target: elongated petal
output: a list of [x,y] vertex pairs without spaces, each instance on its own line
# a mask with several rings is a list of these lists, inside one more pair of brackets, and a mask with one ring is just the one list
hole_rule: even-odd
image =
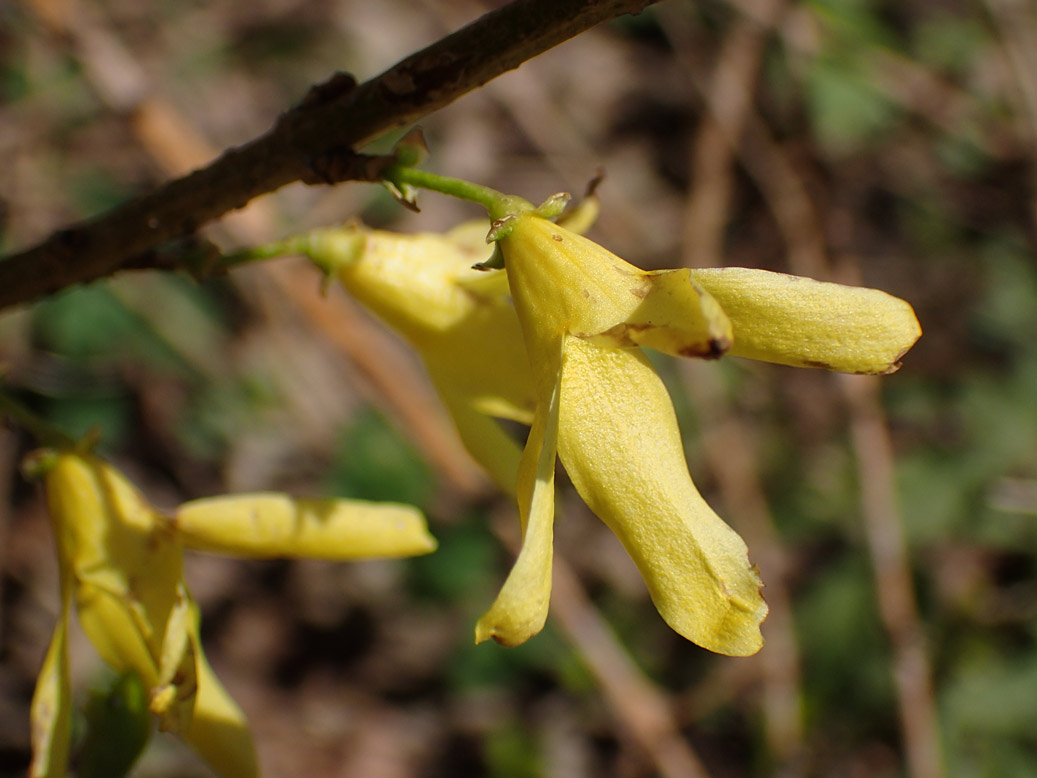
[[190,726],[181,736],[211,765],[222,778],[254,778],[258,773],[258,765],[252,736],[245,715],[223,686],[209,664],[198,636],[198,618],[196,607],[192,605],[194,625],[190,632],[192,651],[195,658],[198,690]]
[[406,505],[338,499],[294,499],[278,492],[214,497],[187,502],[175,512],[174,522],[187,547],[198,550],[252,557],[300,557],[324,559],[344,559],[409,556],[427,553],[435,549],[435,541],[428,533],[423,516],[417,509]]
[[70,571],[80,623],[102,658],[115,669],[136,671],[149,688],[157,683],[157,666],[170,613],[177,602],[177,588],[182,578],[181,545],[160,523],[156,512],[134,486],[115,468],[96,457],[63,451],[46,477],[47,499],[63,565]]
[[449,331],[415,344],[440,395],[446,401],[449,396],[462,398],[479,411],[496,417],[531,423],[536,398],[521,331],[515,312],[508,300],[486,300],[472,307],[467,316]]
[[674,630],[704,648],[723,654],[750,655],[762,646],[759,625],[768,611],[759,591],[761,584],[755,568],[750,565],[745,544],[705,503],[689,477],[671,400],[658,376],[640,351],[603,348],[575,338],[568,345],[562,373],[559,449],[563,464],[586,503],[619,537],[642,573],[657,609]]
[[70,582],[63,573],[60,613],[36,685],[30,709],[32,760],[28,772],[29,778],[64,778],[67,768],[69,752],[70,720],[70,689],[67,636],[71,594]]
[[459,275],[474,274],[470,266],[487,258],[491,250],[484,243],[477,248],[435,233],[406,235],[357,227],[316,231],[307,236],[306,253],[320,265],[335,270],[340,281],[349,292],[394,329],[414,343],[428,334],[448,330],[469,313],[474,299],[457,282]]
[[53,467],[48,471],[45,482],[47,501],[60,556],[65,565],[74,570],[89,571],[110,567],[113,554],[123,563],[122,553],[141,543],[142,536],[156,528],[155,515],[150,505],[133,485],[115,468],[98,458],[73,452],[59,452],[55,458]]
[[159,718],[161,730],[182,734],[190,729],[198,691],[196,642],[191,640],[191,631],[197,629],[196,610],[184,586],[181,582],[177,587],[177,601],[168,618],[159,661],[159,676],[157,686],[151,690],[150,708]]
[[515,494],[516,480],[522,453],[518,445],[494,419],[471,405],[467,399],[443,393],[442,397],[466,449],[491,477],[496,485],[506,493]]
[[517,487],[519,509],[523,527],[522,549],[495,602],[476,624],[475,643],[491,638],[504,645],[511,646],[523,643],[542,629],[547,617],[551,588],[551,573],[553,553],[554,475],[558,435],[560,382],[556,379],[553,390],[538,408],[519,468]]
[[[147,617],[142,608],[126,597],[107,588],[88,583],[81,582],[76,591],[76,599],[79,623],[102,660],[116,671],[132,671],[138,674],[146,688],[154,688],[159,682],[158,659],[161,648],[161,634],[156,636],[144,621]],[[158,629],[162,629],[165,623],[158,623]],[[156,644],[154,650],[148,642]]]
[[484,221],[460,226],[446,236],[429,233],[404,235],[358,227],[314,231],[301,246],[318,264],[334,270],[346,290],[402,336],[420,353],[441,396],[466,397],[471,405],[490,415],[531,423],[535,401],[521,334],[511,303],[506,275],[503,271],[479,272],[471,266],[488,258],[491,250],[484,241],[489,224]]
[[650,284],[643,300],[624,322],[591,339],[596,343],[618,346],[640,345],[676,356],[718,358],[729,349],[732,341],[731,323],[715,299],[693,279],[686,268],[647,273],[646,277]]
[[910,305],[904,301],[878,290],[846,286],[772,272],[743,268],[712,268],[691,271],[694,278],[716,298],[732,322],[735,340],[730,355],[801,367],[817,367],[849,373],[881,374],[895,371],[899,366],[899,360],[921,335],[921,329]]

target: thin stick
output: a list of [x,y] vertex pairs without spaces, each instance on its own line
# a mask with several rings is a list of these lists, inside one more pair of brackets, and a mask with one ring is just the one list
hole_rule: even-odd
[[[770,613],[764,626],[767,645],[754,660],[762,676],[761,702],[767,746],[785,776],[801,774],[804,727],[802,715],[800,658],[792,617],[791,597],[787,584],[787,560],[757,469],[757,445],[743,421],[738,418],[714,368],[683,363],[686,388],[702,418],[707,420],[702,433],[709,466],[717,478],[723,504],[730,510],[734,525],[744,535],[764,577]],[[735,155],[743,146],[740,141],[753,112],[753,94],[768,33],[786,9],[783,0],[760,0],[754,4],[759,17],[737,19],[729,29],[709,81],[698,75],[698,68],[685,53],[691,36],[686,16],[669,7],[667,30],[685,70],[708,107],[693,142],[691,179],[696,183],[686,202],[684,263],[692,266],[719,265],[731,203]]]
[[663,778],[709,778],[709,773],[677,726],[670,700],[643,674],[623,648],[616,636],[590,601],[579,579],[557,550],[554,559],[552,606],[551,615],[596,678],[605,697],[621,725],[646,752]]
[[940,748],[938,722],[931,680],[931,670],[924,633],[918,611],[900,513],[895,495],[892,445],[881,402],[877,377],[840,375],[839,379],[851,412],[851,432],[862,493],[862,506],[869,549],[874,570],[880,613],[893,649],[893,674],[896,687],[908,773],[911,778],[941,778],[945,775]]

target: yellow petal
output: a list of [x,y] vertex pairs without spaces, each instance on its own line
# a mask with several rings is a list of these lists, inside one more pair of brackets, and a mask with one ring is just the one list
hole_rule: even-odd
[[323,559],[344,559],[409,556],[431,552],[435,547],[435,541],[428,533],[424,518],[416,508],[404,505],[339,499],[294,499],[278,492],[213,497],[187,502],[176,511],[173,521],[186,546],[198,550],[253,557],[299,557]]
[[442,398],[450,413],[465,448],[490,476],[498,487],[508,494],[515,494],[517,474],[522,453],[518,445],[493,418],[470,404],[467,399],[443,393]]
[[733,323],[734,341],[730,355],[801,367],[817,367],[844,372],[874,374],[894,372],[899,366],[899,360],[921,335],[921,329],[910,305],[904,301],[878,290],[847,286],[761,270],[742,268],[712,268],[691,271],[694,278],[715,297]]
[[535,400],[520,329],[511,304],[506,274],[502,271],[481,272],[472,269],[472,265],[487,258],[491,250],[484,242],[488,224],[484,221],[460,226],[446,236],[428,233],[406,235],[355,227],[310,233],[307,252],[321,265],[336,267],[337,276],[348,292],[411,343],[423,359],[440,395],[464,398],[467,404],[485,414],[531,423]]
[[676,355],[718,358],[731,342],[731,327],[721,307],[690,275],[687,269],[645,272],[615,256],[597,244],[529,212],[515,216],[509,235],[501,240],[516,301],[527,334],[554,337],[568,333],[614,347],[645,346]]
[[527,340],[527,349],[550,348],[546,343],[535,346],[529,342],[529,335],[556,339],[565,334],[591,337],[607,331],[625,322],[640,305],[650,290],[651,284],[644,272],[591,241],[543,218],[527,212],[514,216],[510,232],[501,241],[511,288]]
[[[475,254],[480,254],[483,258],[479,262],[489,258],[493,248],[488,246],[486,237],[491,225],[487,217],[464,222],[448,230],[445,235],[451,242],[460,246],[466,251]],[[485,272],[479,275],[490,275]]]
[[76,599],[79,622],[88,638],[103,661],[117,671],[132,671],[137,673],[146,688],[154,688],[159,681],[158,660],[161,650],[163,622],[158,622],[153,629],[146,624],[148,616],[137,603],[108,589],[89,583],[81,583],[76,589]]
[[474,274],[470,266],[487,258],[491,250],[484,244],[477,249],[435,233],[406,235],[357,227],[349,227],[335,230],[319,230],[309,235],[309,255],[322,265],[337,264],[337,278],[350,293],[390,326],[412,342],[432,333],[448,330],[468,314],[474,302],[468,292],[457,283],[459,275]]
[[489,415],[531,423],[536,398],[521,331],[515,312],[508,300],[484,300],[472,306],[467,315],[450,330],[414,343],[424,361],[429,374],[441,397],[446,400],[447,396],[462,397],[473,407]]
[[[61,558],[68,567],[78,571],[89,571],[107,566],[112,558],[122,559],[121,553],[141,543],[141,536],[157,528],[156,514],[140,493],[118,470],[98,458],[73,452],[60,452],[55,458],[53,467],[48,471],[45,482],[48,507]],[[112,526],[118,527],[113,536]]]
[[48,503],[62,562],[70,572],[80,623],[103,660],[117,670],[131,670],[139,674],[146,686],[153,687],[158,681],[158,660],[162,650],[166,626],[177,599],[177,588],[182,578],[181,547],[159,522],[157,514],[136,488],[117,470],[97,457],[70,452],[59,453],[45,481]]
[[493,605],[478,621],[475,631],[476,643],[492,638],[503,645],[512,646],[523,643],[542,629],[547,617],[551,588],[551,572],[553,552],[554,474],[558,435],[559,411],[559,382],[557,377],[553,389],[538,407],[518,471],[517,493],[523,532],[522,546],[518,557]]
[[591,340],[596,343],[621,347],[635,345],[651,348],[674,356],[718,358],[730,347],[732,339],[731,324],[721,307],[691,276],[687,269],[657,271],[645,274],[650,283],[643,300],[625,321]]
[[757,572],[749,563],[745,543],[706,505],[689,476],[671,400],[658,376],[640,351],[603,348],[575,338],[568,343],[562,374],[559,453],[572,481],[589,507],[616,533],[640,569],[657,609],[674,630],[695,643],[714,652],[739,656],[755,653],[763,645],[759,625],[767,613]]
[[197,669],[195,650],[195,642],[191,640],[191,631],[197,631],[197,611],[182,583],[177,586],[177,602],[170,614],[166,626],[159,663],[159,677],[156,685],[151,691],[150,710],[160,717],[160,730],[182,734],[190,729],[198,688]]
[[252,736],[244,714],[222,685],[209,664],[202,648],[198,635],[198,618],[196,606],[192,606],[194,622],[194,627],[190,632],[192,651],[196,661],[197,691],[192,719],[188,728],[180,736],[211,765],[222,778],[252,778],[258,774],[257,760]]
[[68,660],[67,633],[71,594],[70,582],[62,575],[62,593],[59,617],[40,672],[37,681],[30,709],[32,760],[28,772],[29,778],[64,778],[67,767],[69,751],[70,701],[70,686]]

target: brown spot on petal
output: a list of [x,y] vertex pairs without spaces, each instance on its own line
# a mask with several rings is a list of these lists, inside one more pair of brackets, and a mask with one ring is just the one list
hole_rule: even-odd
[[552,233],[551,236],[552,240],[559,242],[563,242],[563,239],[561,235],[556,233]]
[[731,342],[729,338],[711,338],[709,342],[709,354],[706,358],[713,359],[717,359],[724,355],[731,347]]
[[632,295],[642,300],[647,297],[651,288],[651,283],[645,283],[639,286],[631,287],[630,291]]
[[829,364],[819,360],[803,360],[803,366],[833,371],[837,369]]
[[720,358],[730,349],[731,343],[728,338],[711,338],[706,344],[696,343],[690,345],[679,349],[677,353],[681,356],[707,359],[711,360]]
[[[632,347],[637,345],[628,333],[632,330],[644,329],[648,328],[642,324],[641,326],[624,323],[620,323],[600,333],[599,336],[604,337],[614,345],[620,347]],[[588,338],[593,341],[597,336],[584,334],[578,337]]]

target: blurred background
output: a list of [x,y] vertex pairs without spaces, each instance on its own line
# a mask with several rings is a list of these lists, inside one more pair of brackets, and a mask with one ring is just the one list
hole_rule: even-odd
[[[414,355],[335,287],[322,297],[316,272],[300,259],[264,263],[200,285],[179,274],[129,273],[0,315],[0,365],[7,390],[73,434],[99,427],[102,450],[160,506],[229,490],[271,489],[414,502],[427,512],[441,549],[421,560],[348,564],[234,561],[195,554],[187,560],[188,582],[203,608],[203,635],[214,667],[251,718],[266,776],[572,778],[1037,776],[1037,9],[1027,0],[667,1],[577,37],[422,121],[432,154],[426,168],[539,200],[561,189],[579,194],[601,168],[602,215],[590,236],[642,268],[737,264],[876,286],[911,301],[926,332],[897,374],[874,380],[725,359],[716,364],[657,359],[678,407],[692,474],[709,502],[747,539],[771,608],[764,651],[749,660],[713,656],[678,637],[660,619],[624,550],[561,477],[556,541],[560,568],[547,629],[523,647],[472,646],[472,629],[510,567],[518,517],[464,454]],[[255,136],[335,69],[365,79],[488,10],[469,0],[279,0],[143,3],[127,0],[0,0],[0,250],[24,248],[71,221],[96,214]],[[0,431],[0,776],[22,776],[28,762],[28,701],[57,613],[57,569],[40,491],[17,474],[33,440],[11,427]],[[426,192],[412,215],[376,186],[289,187],[208,228],[207,235],[228,250],[355,218],[389,230],[441,230],[478,215],[477,208]],[[209,775],[178,740],[158,734],[134,774],[150,777]],[[81,634],[71,647],[78,700],[110,679]]]

